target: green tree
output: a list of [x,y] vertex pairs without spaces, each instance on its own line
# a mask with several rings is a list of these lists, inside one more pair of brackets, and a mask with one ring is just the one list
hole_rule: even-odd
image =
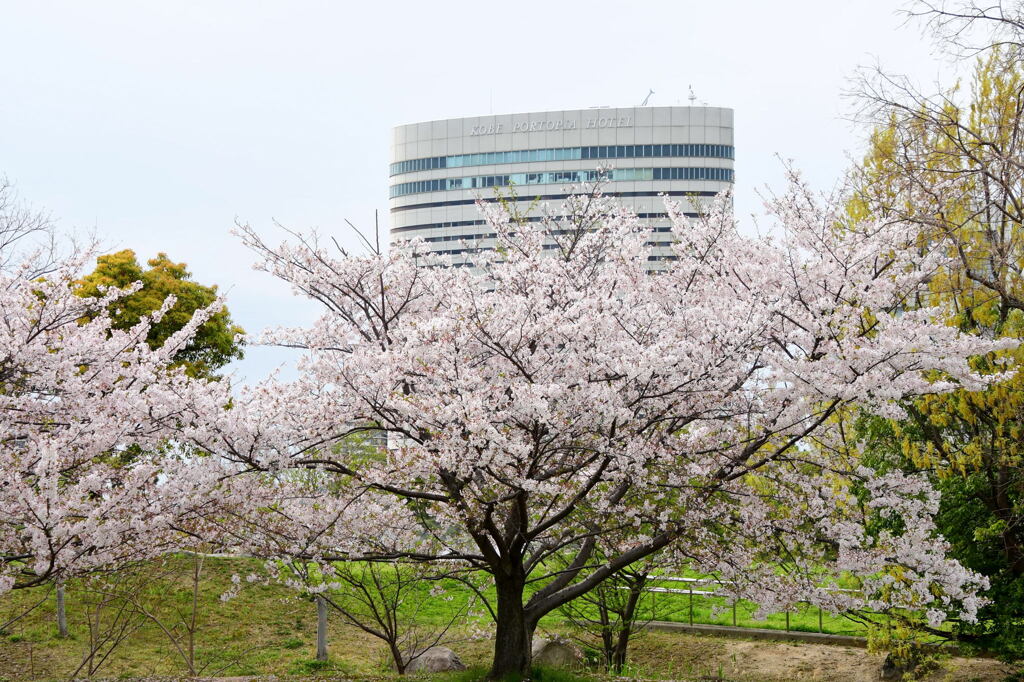
[[[890,102],[859,173],[855,196],[848,208],[853,219],[869,215],[913,222],[921,229],[922,239],[947,245],[949,261],[930,281],[931,296],[953,304],[955,313],[948,322],[968,332],[994,337],[1024,338],[1024,128],[1024,70],[1001,49],[993,49],[979,61],[963,104],[958,87],[939,98]],[[976,643],[1009,659],[1024,659],[1024,453],[1024,350],[1001,353],[1002,366],[992,357],[976,359],[977,369],[992,372],[1014,371],[1004,380],[979,393],[965,390],[920,398],[905,406],[909,419],[893,423],[871,418],[860,422],[857,436],[865,440],[870,462],[930,473],[942,496],[937,522],[960,563],[989,577],[991,604],[980,611],[978,624],[955,623],[954,635],[962,641]]]
[[[170,294],[176,298],[176,303],[159,322],[152,326],[147,340],[151,347],[157,348],[190,320],[194,312],[213,303],[217,296],[217,285],[207,286],[193,281],[185,263],[175,263],[163,252],[148,261],[148,268],[142,268],[133,250],[125,250],[98,257],[95,271],[82,278],[78,292],[81,296],[95,296],[104,287],[125,287],[137,281],[142,281],[142,288],[134,294],[120,299],[111,310],[115,328],[126,329],[138,323],[142,317],[159,309]],[[185,367],[189,375],[209,377],[232,360],[244,356],[238,336],[244,331],[232,321],[226,306],[203,324],[191,342],[176,355],[176,363]]]

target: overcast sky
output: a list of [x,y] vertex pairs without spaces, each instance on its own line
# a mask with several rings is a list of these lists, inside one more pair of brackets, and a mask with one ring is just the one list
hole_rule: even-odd
[[[143,260],[160,251],[189,264],[198,282],[221,285],[235,319],[252,333],[270,325],[303,323],[315,309],[297,303],[286,286],[250,269],[251,257],[228,232],[238,218],[272,234],[274,220],[295,229],[317,228],[352,243],[343,219],[371,228],[375,209],[386,229],[389,129],[396,124],[473,115],[637,104],[653,89],[650,105],[685,105],[691,85],[700,103],[735,108],[737,207],[744,216],[759,209],[756,189],[780,185],[780,156],[793,161],[819,189],[829,189],[862,146],[865,131],[848,122],[850,106],[841,96],[857,66],[877,64],[911,76],[924,87],[951,80],[950,65],[936,58],[917,25],[903,26],[899,2],[877,0],[590,2],[353,2],[196,0],[192,2],[0,0],[0,173],[15,183],[22,198],[52,213],[64,230],[95,230],[109,249],[133,248]],[[283,360],[279,352],[253,350],[236,371],[252,381]]]

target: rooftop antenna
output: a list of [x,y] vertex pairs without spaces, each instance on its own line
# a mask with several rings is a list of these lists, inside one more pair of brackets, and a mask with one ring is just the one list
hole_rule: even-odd
[[649,92],[640,105],[642,107],[646,106],[650,98],[655,92],[653,89],[650,89]]
[[697,98],[693,90],[692,85],[688,85],[689,93],[688,99],[690,103],[690,106],[694,106]]

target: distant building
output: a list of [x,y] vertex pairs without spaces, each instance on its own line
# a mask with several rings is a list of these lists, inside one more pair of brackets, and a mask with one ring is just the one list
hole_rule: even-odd
[[[597,166],[611,167],[605,193],[617,196],[652,227],[654,245],[661,244],[655,233],[669,229],[661,194],[688,202],[687,212],[698,212],[701,203],[732,185],[734,178],[733,110],[725,107],[658,107],[604,108],[460,118],[399,126],[393,129],[390,172],[391,243],[422,237],[432,252],[451,256],[453,263],[466,264],[473,249],[493,247],[494,242],[474,204],[477,198],[493,199],[495,188],[514,188],[522,212],[536,199],[554,204],[565,198],[568,186],[594,180]],[[655,247],[651,260],[662,259],[668,252]]]

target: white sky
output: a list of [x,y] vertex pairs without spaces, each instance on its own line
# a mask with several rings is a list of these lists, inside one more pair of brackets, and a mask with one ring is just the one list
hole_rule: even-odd
[[[847,121],[850,105],[840,97],[856,67],[878,62],[927,86],[952,80],[951,66],[935,58],[918,25],[904,27],[896,0],[671,1],[359,2],[296,0],[102,1],[0,0],[0,173],[14,182],[23,199],[52,213],[64,230],[95,230],[110,250],[132,247],[143,260],[160,251],[189,264],[197,280],[226,290],[233,317],[251,333],[272,325],[305,323],[316,310],[292,297],[287,286],[249,268],[253,258],[229,233],[236,217],[272,234],[274,219],[294,229],[318,228],[354,245],[343,219],[371,229],[376,209],[386,230],[390,128],[396,124],[471,115],[638,104],[652,88],[651,105],[686,104],[690,84],[701,102],[735,108],[737,208],[744,216],[760,209],[756,189],[781,184],[779,155],[792,160],[818,188],[829,190],[860,147],[865,133]],[[279,351],[252,349],[237,371],[252,381],[285,358]]]

